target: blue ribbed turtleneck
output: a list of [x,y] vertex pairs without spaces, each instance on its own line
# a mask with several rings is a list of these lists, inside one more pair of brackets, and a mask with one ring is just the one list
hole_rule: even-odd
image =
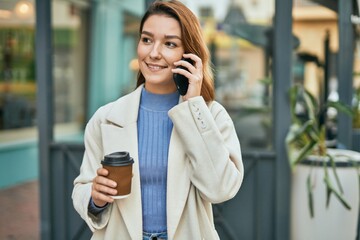
[[143,219],[143,231],[151,233],[167,231],[166,214],[166,191],[167,177],[168,153],[170,137],[173,125],[168,115],[168,111],[178,103],[179,95],[177,92],[169,94],[154,94],[147,91],[143,88],[141,96],[138,119],[137,125],[138,127],[138,143],[140,175]]

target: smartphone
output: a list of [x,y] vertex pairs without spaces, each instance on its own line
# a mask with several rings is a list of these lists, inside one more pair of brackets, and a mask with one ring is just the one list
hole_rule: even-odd
[[[174,81],[176,85],[178,91],[180,95],[184,96],[187,92],[189,83],[188,80],[188,78],[181,74],[175,73],[174,72],[173,77]],[[192,60],[188,58],[182,58],[182,60],[184,60],[192,64],[192,65],[194,64],[193,60]],[[182,66],[179,66],[177,67],[185,70],[189,70],[188,69]]]

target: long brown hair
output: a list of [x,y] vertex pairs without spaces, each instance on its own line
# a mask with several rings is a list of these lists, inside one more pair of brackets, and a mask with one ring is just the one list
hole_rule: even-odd
[[[141,20],[139,32],[141,34],[145,22],[151,15],[165,15],[175,19],[179,22],[181,30],[182,41],[185,53],[193,53],[202,59],[203,69],[203,78],[201,92],[201,94],[206,102],[213,100],[215,98],[212,69],[210,65],[211,63],[210,54],[205,41],[203,37],[201,27],[199,21],[192,11],[179,1],[175,0],[169,1],[156,1],[152,4],[149,7]],[[145,82],[145,78],[139,69],[137,80],[137,86],[138,86]]]

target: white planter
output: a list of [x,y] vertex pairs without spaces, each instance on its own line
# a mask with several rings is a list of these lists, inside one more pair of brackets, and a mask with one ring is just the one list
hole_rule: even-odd
[[[314,210],[314,218],[311,218],[308,205],[308,197],[306,184],[308,175],[311,168],[310,165],[304,165],[302,164],[297,166],[295,171],[292,176],[291,191],[291,240],[351,240],[355,239],[357,232],[357,228],[359,209],[359,189],[358,176],[355,168],[350,166],[337,167],[337,172],[344,191],[344,196],[351,207],[350,211],[345,208],[332,193],[329,206],[330,207],[326,208],[326,188],[323,180],[324,176],[324,169],[322,166],[318,167],[312,167],[312,179],[315,184],[315,188],[313,192]],[[360,163],[360,153],[348,150],[334,149],[329,149],[328,152],[332,155],[346,155]],[[328,170],[329,175],[333,182],[335,187],[337,187],[331,167]],[[344,162],[342,157],[336,157],[335,162]],[[313,158],[309,161],[317,160]]]

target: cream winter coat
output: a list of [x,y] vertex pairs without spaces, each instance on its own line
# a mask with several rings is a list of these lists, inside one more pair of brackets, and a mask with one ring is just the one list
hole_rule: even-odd
[[[169,147],[167,187],[167,217],[168,239],[189,239],[193,240],[202,239],[210,240],[219,238],[214,226],[212,208],[211,204],[223,202],[234,197],[238,191],[243,179],[243,167],[239,142],[234,127],[233,123],[225,109],[218,103],[214,101],[207,105],[202,97],[194,97],[177,105],[170,110],[168,114],[174,124]],[[129,239],[136,240],[142,240],[142,214],[139,169],[138,161],[137,118],[142,85],[133,92],[119,99],[100,108],[88,122],[85,132],[85,151],[79,175],[74,182],[74,187],[72,196],[74,207],[93,232],[92,239],[125,240]],[[92,181],[96,174],[97,169],[101,167],[101,161],[105,155],[116,151],[128,151],[134,159],[131,195],[124,199],[115,200],[107,209],[96,217],[88,213],[88,205],[91,195],[91,189]]]

